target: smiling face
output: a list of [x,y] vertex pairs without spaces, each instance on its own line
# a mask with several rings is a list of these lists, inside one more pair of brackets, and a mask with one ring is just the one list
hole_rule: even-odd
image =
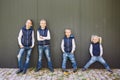
[[32,22],[29,18],[26,22],[26,28],[29,29],[30,29],[31,25],[32,27]]
[[71,30],[69,29],[65,29],[65,33],[66,37],[70,37],[71,33]]
[[41,20],[40,23],[41,28],[44,29],[46,26],[46,20]]
[[100,42],[98,41],[100,40],[98,36],[93,36],[91,41],[94,43]]

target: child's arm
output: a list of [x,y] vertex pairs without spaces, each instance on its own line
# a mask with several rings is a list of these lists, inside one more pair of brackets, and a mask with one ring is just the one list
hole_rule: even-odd
[[72,49],[71,53],[74,53],[76,47],[75,43],[75,39],[72,39]]
[[91,57],[92,56],[93,56],[92,50],[93,52],[93,48],[92,44],[90,44],[90,48],[89,49]]
[[99,37],[100,49],[100,56],[104,55],[103,54],[103,50],[102,43],[102,37]]
[[104,55],[103,54],[103,48],[101,44],[100,45],[100,56]]
[[47,37],[43,37],[43,39],[48,40],[50,40],[50,31],[48,29],[47,33]]
[[20,30],[18,37],[18,43],[20,47],[20,48],[24,47],[21,42],[22,34],[23,36],[22,30]]
[[37,31],[37,40],[39,41],[43,41],[44,39],[40,37],[39,31]]
[[34,31],[32,31],[32,44],[31,48],[35,47],[34,46],[35,39],[34,38]]
[[66,52],[64,50],[64,40],[62,40],[61,44],[61,48],[62,52]]

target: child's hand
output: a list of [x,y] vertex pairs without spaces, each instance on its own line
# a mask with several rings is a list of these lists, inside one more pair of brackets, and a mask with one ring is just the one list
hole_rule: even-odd
[[74,54],[74,52],[71,52],[71,54]]
[[93,55],[90,56],[93,57]]
[[43,36],[40,36],[41,39],[43,39]]
[[35,46],[30,46],[30,48],[33,48]]
[[20,44],[20,48],[23,48],[25,46],[21,45]]

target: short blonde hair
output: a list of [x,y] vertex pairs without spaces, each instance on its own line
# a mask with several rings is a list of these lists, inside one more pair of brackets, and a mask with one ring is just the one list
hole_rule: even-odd
[[70,28],[66,28],[65,31],[67,30],[71,31],[71,29]]
[[102,43],[102,37],[101,37],[97,35],[92,35],[91,38],[91,42],[92,42],[94,37],[95,37],[99,38],[99,43]]
[[43,21],[45,21],[47,24],[47,20],[45,19],[41,19],[40,22]]

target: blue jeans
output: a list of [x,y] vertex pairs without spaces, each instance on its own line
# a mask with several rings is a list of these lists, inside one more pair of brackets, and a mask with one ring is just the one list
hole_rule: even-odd
[[48,65],[49,69],[53,69],[51,60],[50,51],[49,45],[46,45],[42,46],[38,46],[39,56],[37,67],[38,69],[42,68],[42,58],[43,52],[44,52],[48,62]]
[[[18,59],[18,65],[20,69],[21,70],[22,70],[26,71],[28,67],[30,59],[30,55],[31,55],[32,48],[26,47],[22,48],[21,48],[19,52],[17,57]],[[27,53],[26,58],[24,66],[22,60],[23,55],[25,52]]]
[[67,52],[63,53],[63,60],[62,65],[62,69],[66,69],[66,63],[68,58],[69,58],[72,64],[73,69],[77,69],[77,67],[74,55],[73,53],[65,53]]
[[98,56],[92,56],[90,60],[88,62],[84,67],[86,69],[92,64],[96,62],[97,61],[104,65],[104,67],[108,70],[110,70],[110,68],[108,64],[107,64],[103,58],[104,57]]

